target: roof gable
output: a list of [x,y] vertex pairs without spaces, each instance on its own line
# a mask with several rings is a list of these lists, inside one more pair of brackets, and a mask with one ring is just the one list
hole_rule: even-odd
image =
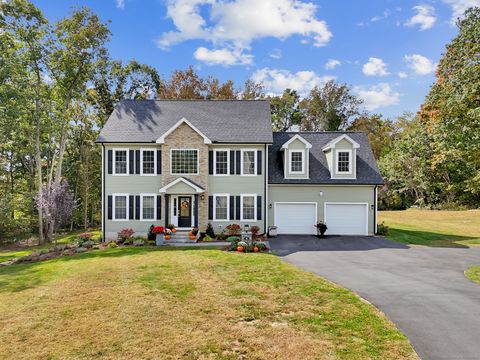
[[307,141],[299,135],[297,133],[296,135],[282,145],[282,149],[284,149],[288,148],[289,145],[296,140],[298,140],[305,144],[306,148],[309,149],[313,146]]
[[196,132],[202,137],[203,137],[205,145],[206,144],[211,144],[212,142],[209,138],[204,135],[203,133],[190,123],[187,119],[183,118],[180,120],[173,126],[169,129],[161,136],[156,140],[156,143],[161,144],[165,143],[165,138],[169,135],[181,125],[184,124],[188,125],[191,128]]
[[201,193],[205,192],[205,189],[191,181],[183,177],[180,177],[166,185],[159,190],[160,193],[166,193],[168,189],[172,187],[181,182],[189,186],[197,193]]
[[344,134],[332,140],[323,147],[322,150],[325,151],[329,150],[335,147],[335,145],[339,142],[343,140],[345,140],[351,143],[353,147],[354,148],[358,148],[361,146],[349,136],[346,134]]

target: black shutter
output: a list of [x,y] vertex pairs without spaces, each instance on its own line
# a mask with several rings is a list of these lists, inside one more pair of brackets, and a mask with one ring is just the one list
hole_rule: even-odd
[[135,174],[135,170],[134,166],[135,160],[135,151],[133,150],[129,150],[129,173],[131,174]]
[[136,174],[140,174],[141,172],[140,165],[141,167],[141,154],[140,150],[136,150],[135,153],[136,160],[135,163],[135,172]]
[[213,196],[209,196],[208,205],[208,218],[209,220],[213,220]]
[[231,150],[230,153],[230,175],[234,175],[235,173],[235,151]]
[[131,220],[135,218],[134,215],[134,207],[135,197],[132,195],[130,195],[129,198],[129,219],[131,219]]
[[208,160],[209,174],[212,175],[213,175],[213,168],[214,152],[211,150],[209,151]]
[[262,220],[262,196],[257,196],[257,220]]
[[263,151],[259,150],[257,152],[257,175],[261,175],[262,173],[262,152]]
[[162,168],[161,170],[162,164],[162,152],[161,150],[157,150],[157,156],[156,160],[157,166],[157,174],[161,174],[162,172]]
[[167,194],[164,195],[165,201],[165,226],[168,226],[169,224],[169,195]]
[[241,153],[240,151],[236,151],[236,174],[239,175],[241,174]]
[[229,204],[230,220],[234,220],[235,219],[235,215],[234,210],[235,212],[235,206],[234,201],[235,203],[235,198],[234,196],[230,196]]
[[240,212],[241,202],[241,198],[240,196],[236,196],[236,215],[235,219],[238,220],[240,220]]
[[157,220],[160,220],[161,218],[161,196],[159,195],[157,195],[156,203],[157,209]]
[[135,219],[140,220],[140,196],[138,195],[136,196],[135,197],[136,201],[135,212]]
[[110,221],[112,218],[112,206],[113,204],[112,195],[108,195],[108,201],[107,199],[108,203],[108,216],[107,216]]
[[108,164],[108,174],[112,174],[113,166],[113,152],[112,150],[108,150],[107,152]]

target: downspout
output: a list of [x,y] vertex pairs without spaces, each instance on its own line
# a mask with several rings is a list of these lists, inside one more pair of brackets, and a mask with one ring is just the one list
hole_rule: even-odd
[[377,197],[378,195],[377,190],[378,186],[376,185],[375,184],[374,193],[374,225],[373,234],[375,235],[377,232],[378,227],[377,222]]
[[264,160],[265,165],[265,169],[264,174],[265,178],[264,185],[264,197],[265,201],[264,208],[264,233],[267,234],[268,232],[268,206],[269,202],[268,195],[268,146],[269,145],[265,144],[265,162]]
[[102,193],[101,202],[102,210],[101,208],[102,229],[102,242],[106,242],[105,227],[105,213],[104,209],[105,201],[104,202],[105,196],[105,174],[104,176],[105,170],[105,147],[103,142],[102,144],[102,167],[101,171],[102,179]]

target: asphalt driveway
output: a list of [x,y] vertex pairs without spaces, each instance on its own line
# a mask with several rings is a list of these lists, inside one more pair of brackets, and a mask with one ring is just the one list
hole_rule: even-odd
[[464,277],[463,271],[471,266],[480,264],[480,248],[435,248],[403,245],[391,242],[383,238],[374,237],[328,237],[322,240],[312,236],[280,236],[270,239],[271,250],[285,260],[306,270],[311,271],[354,291],[385,313],[410,340],[419,355],[423,359],[467,360],[480,359],[480,285],[474,284]]

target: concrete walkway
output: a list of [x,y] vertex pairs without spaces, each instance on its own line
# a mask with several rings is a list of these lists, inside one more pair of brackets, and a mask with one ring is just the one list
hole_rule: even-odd
[[306,270],[311,271],[354,291],[385,313],[410,340],[420,357],[426,360],[467,360],[480,359],[480,286],[469,281],[464,275],[464,270],[471,266],[480,264],[480,248],[436,248],[404,245],[391,242],[383,238],[359,237],[331,237],[320,239],[310,236],[283,236],[270,240],[271,250],[285,260]]

